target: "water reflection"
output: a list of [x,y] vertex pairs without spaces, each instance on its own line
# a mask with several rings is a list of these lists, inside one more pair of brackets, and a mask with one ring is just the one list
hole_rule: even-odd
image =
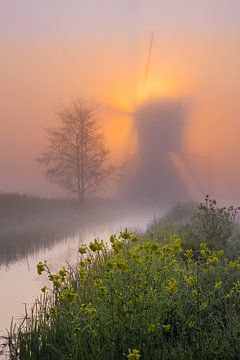
[[[80,243],[87,243],[98,237],[106,241],[111,233],[117,233],[126,228],[134,230],[144,229],[149,219],[149,215],[143,214],[135,218],[129,217],[126,219],[121,219],[117,222],[109,221],[102,222],[100,226],[97,222],[93,225],[87,225],[83,228],[74,236],[62,236],[61,240],[56,237],[50,241],[50,236],[44,240],[39,242],[38,246],[30,246],[30,239],[27,240],[22,250],[20,246],[16,249],[10,246],[8,251],[11,256],[7,260],[1,253],[2,264],[8,264],[0,269],[0,279],[2,295],[0,298],[0,335],[2,335],[9,327],[12,316],[16,320],[20,320],[24,315],[24,304],[31,305],[36,297],[40,294],[41,287],[46,283],[47,279],[43,277],[39,277],[36,272],[36,262],[46,260],[53,270],[55,271],[67,261],[73,264],[77,262],[78,258],[78,248]],[[13,249],[12,255],[9,249]]]
[[0,240],[0,267],[8,267],[16,262],[23,260],[27,262],[29,256],[38,254],[40,250],[41,251],[47,251],[54,247],[59,241],[63,241],[67,238],[74,237],[79,230],[79,226],[75,226],[74,228],[65,228],[61,226],[57,229],[45,229],[47,228],[34,229],[33,231],[29,232],[12,233],[1,235]]

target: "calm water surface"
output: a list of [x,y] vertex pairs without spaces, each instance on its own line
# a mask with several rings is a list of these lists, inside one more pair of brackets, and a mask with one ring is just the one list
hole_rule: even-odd
[[42,276],[37,275],[36,269],[36,265],[38,261],[46,260],[50,266],[54,271],[65,264],[65,260],[73,264],[78,260],[78,248],[80,243],[87,243],[98,237],[106,241],[111,233],[118,233],[126,228],[134,230],[144,230],[149,219],[149,215],[142,215],[129,219],[121,220],[121,226],[119,223],[105,223],[100,226],[89,226],[76,236],[63,239],[56,244],[50,249],[41,250],[36,254],[32,255],[25,259],[17,262],[6,267],[0,267],[0,282],[1,286],[0,307],[0,335],[5,334],[10,325],[11,319],[18,322],[24,315],[24,304],[31,305],[36,297],[40,294],[40,290],[46,283],[47,279]]

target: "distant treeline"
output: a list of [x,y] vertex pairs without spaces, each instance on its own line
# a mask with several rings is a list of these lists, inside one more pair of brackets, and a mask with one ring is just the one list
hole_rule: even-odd
[[44,215],[47,209],[54,212],[62,212],[71,209],[75,208],[75,209],[79,208],[78,202],[74,199],[50,198],[41,198],[37,196],[24,194],[14,193],[10,193],[0,192],[0,213],[1,219],[9,218],[10,216],[19,219],[28,216],[32,216],[41,214]]

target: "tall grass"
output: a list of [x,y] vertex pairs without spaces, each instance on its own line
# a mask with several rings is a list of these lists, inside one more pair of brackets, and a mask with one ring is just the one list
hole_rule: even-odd
[[80,246],[80,260],[78,266],[59,269],[59,273],[53,274],[47,263],[41,261],[36,268],[39,274],[47,273],[50,283],[49,287],[43,287],[43,299],[37,302],[32,312],[19,327],[13,328],[8,337],[10,359],[72,360],[143,359],[149,360],[162,359],[239,359],[240,343],[240,308],[239,304],[240,288],[240,259],[228,260],[222,250],[211,250],[202,242],[197,259],[191,249],[183,250],[179,236],[173,236],[161,243],[148,239],[140,239],[125,230],[117,238],[114,234],[110,239],[111,249],[97,239],[88,246]]

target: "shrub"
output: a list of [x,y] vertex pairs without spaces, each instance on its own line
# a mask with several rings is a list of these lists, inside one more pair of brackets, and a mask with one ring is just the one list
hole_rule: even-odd
[[201,242],[206,242],[210,248],[222,248],[226,249],[229,255],[239,253],[240,247],[240,234],[239,227],[236,221],[237,214],[240,208],[231,206],[227,207],[219,207],[216,201],[211,199],[207,195],[204,201],[198,204],[193,202],[184,203],[180,203],[175,206],[164,216],[158,219],[155,217],[153,222],[147,227],[147,234],[158,241],[162,241],[172,235],[177,234],[181,237],[184,248],[192,248],[197,254],[199,251],[199,246]]
[[234,208],[233,206],[225,207],[218,207],[216,201],[209,198],[209,196],[207,195],[204,202],[199,204],[197,212],[193,215],[191,219],[190,226],[195,236],[207,242],[210,246],[225,247],[229,238],[233,235],[236,224],[235,220],[240,207]]

